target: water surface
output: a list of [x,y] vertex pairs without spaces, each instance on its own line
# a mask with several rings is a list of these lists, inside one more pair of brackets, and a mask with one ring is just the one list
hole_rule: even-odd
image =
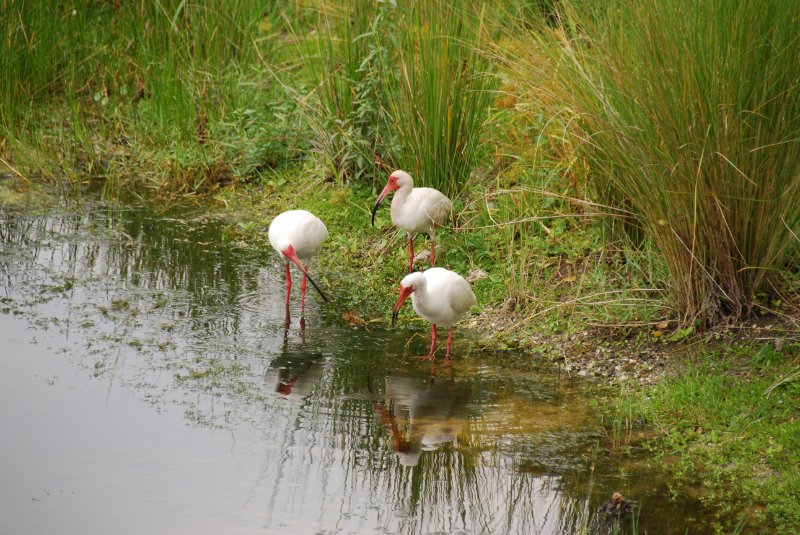
[[611,533],[613,521],[595,511],[615,490],[638,502],[638,533],[708,533],[697,504],[688,498],[670,501],[663,476],[646,463],[623,461],[604,453],[605,438],[580,384],[536,368],[530,358],[469,351],[468,335],[456,339],[454,365],[431,378],[430,367],[409,357],[426,352],[428,340],[424,326],[353,328],[344,321],[336,299],[326,306],[310,291],[303,329],[294,298],[289,326],[285,325],[283,268],[262,244],[238,243],[219,222],[191,216],[167,217],[138,210],[86,209],[36,215],[0,208],[0,533],[312,534],[317,533]]

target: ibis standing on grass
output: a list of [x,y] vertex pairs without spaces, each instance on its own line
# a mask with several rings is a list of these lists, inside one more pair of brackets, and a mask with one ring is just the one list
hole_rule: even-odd
[[436,189],[424,187],[414,187],[412,178],[406,171],[398,170],[392,173],[380,194],[372,211],[372,225],[374,226],[375,215],[380,204],[390,193],[395,192],[391,205],[391,220],[394,225],[406,231],[409,238],[409,253],[410,259],[409,274],[413,271],[414,254],[413,249],[414,238],[419,233],[427,234],[431,242],[430,265],[435,266],[435,238],[436,228],[445,225],[452,213],[452,203],[446,196]]
[[271,246],[278,252],[285,263],[286,285],[286,308],[288,320],[289,301],[292,284],[289,263],[293,262],[303,273],[304,277],[301,286],[301,315],[303,314],[306,294],[307,280],[311,282],[322,298],[327,302],[327,297],[308,274],[307,263],[310,258],[327,237],[328,233],[326,226],[321,220],[306,210],[290,210],[276,216],[269,226],[268,235]]
[[468,281],[455,272],[442,268],[433,267],[423,272],[411,273],[403,278],[400,284],[400,295],[393,309],[392,322],[394,328],[399,311],[406,299],[411,296],[413,308],[419,315],[432,324],[432,339],[429,354],[422,359],[433,361],[433,357],[437,336],[437,326],[449,328],[446,350],[445,365],[449,364],[454,324],[463,317],[476,302],[476,298]]

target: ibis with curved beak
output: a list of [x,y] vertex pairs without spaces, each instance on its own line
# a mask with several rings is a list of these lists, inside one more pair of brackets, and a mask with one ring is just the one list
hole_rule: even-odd
[[393,309],[392,324],[394,328],[400,310],[406,299],[411,296],[413,309],[423,318],[432,324],[432,339],[429,354],[422,358],[433,360],[433,356],[437,337],[437,327],[445,327],[449,329],[446,350],[445,364],[449,363],[450,358],[454,324],[466,315],[471,307],[477,303],[476,298],[468,281],[458,274],[447,269],[434,267],[422,272],[414,272],[403,278],[400,284],[400,295]]
[[304,276],[301,286],[301,311],[304,311],[305,298],[307,285],[305,281],[309,280],[322,298],[327,301],[327,297],[311,277],[308,272],[307,263],[310,258],[328,236],[327,228],[321,220],[306,210],[291,210],[282,213],[275,217],[269,226],[268,235],[271,246],[277,251],[285,263],[286,285],[286,305],[288,313],[290,292],[292,285],[289,263],[293,263],[303,272]]
[[406,171],[398,170],[392,173],[380,194],[372,211],[372,225],[374,226],[375,215],[381,203],[390,193],[395,192],[391,205],[391,220],[394,225],[406,231],[409,238],[409,254],[410,260],[409,273],[413,272],[413,264],[414,258],[413,245],[415,236],[420,233],[427,234],[431,241],[430,265],[435,266],[435,237],[436,229],[445,225],[452,214],[452,203],[445,195],[436,189],[424,187],[414,187],[412,178]]

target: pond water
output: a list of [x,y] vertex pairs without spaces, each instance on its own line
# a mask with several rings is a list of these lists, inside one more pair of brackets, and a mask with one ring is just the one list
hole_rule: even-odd
[[[710,532],[697,503],[688,497],[670,501],[665,477],[645,462],[607,455],[606,440],[580,384],[535,367],[526,356],[468,351],[468,336],[456,337],[453,366],[431,377],[430,366],[409,357],[427,352],[426,326],[410,323],[391,331],[386,321],[355,328],[344,321],[336,297],[327,305],[309,291],[304,329],[295,308],[288,328],[284,322],[284,281],[281,261],[261,244],[243,244],[227,235],[224,225],[206,218],[161,216],[144,211],[92,207],[37,214],[0,209],[0,533],[48,534],[163,533],[177,534],[480,533],[661,533]],[[638,503],[637,512],[618,524],[596,510],[616,490]]]

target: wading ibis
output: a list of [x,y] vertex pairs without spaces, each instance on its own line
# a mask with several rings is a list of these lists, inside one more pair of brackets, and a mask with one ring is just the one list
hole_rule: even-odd
[[304,276],[301,286],[301,315],[304,310],[307,280],[311,282],[322,298],[327,302],[327,298],[308,273],[307,262],[327,237],[328,233],[326,226],[321,220],[306,210],[290,210],[277,215],[269,226],[268,235],[271,246],[278,252],[285,263],[286,283],[286,306],[288,319],[289,300],[292,283],[289,264],[290,260],[303,272]]
[[391,205],[391,220],[394,225],[406,231],[409,238],[409,254],[410,260],[409,273],[413,272],[413,263],[414,259],[413,244],[415,236],[419,233],[427,234],[431,241],[430,265],[435,266],[435,238],[436,228],[444,225],[448,220],[452,212],[452,203],[446,196],[436,189],[424,187],[414,187],[412,178],[406,171],[398,170],[392,173],[380,194],[372,211],[372,225],[374,226],[375,215],[380,204],[390,193],[395,192]]
[[449,329],[446,350],[445,364],[449,364],[453,332],[453,325],[460,319],[466,315],[469,310],[477,301],[469,283],[457,273],[443,268],[434,267],[422,272],[414,272],[404,277],[400,284],[400,295],[393,309],[392,326],[395,326],[399,311],[405,300],[411,295],[413,308],[419,315],[432,324],[432,339],[429,354],[422,358],[433,360],[433,356],[437,337],[437,327],[445,327]]

